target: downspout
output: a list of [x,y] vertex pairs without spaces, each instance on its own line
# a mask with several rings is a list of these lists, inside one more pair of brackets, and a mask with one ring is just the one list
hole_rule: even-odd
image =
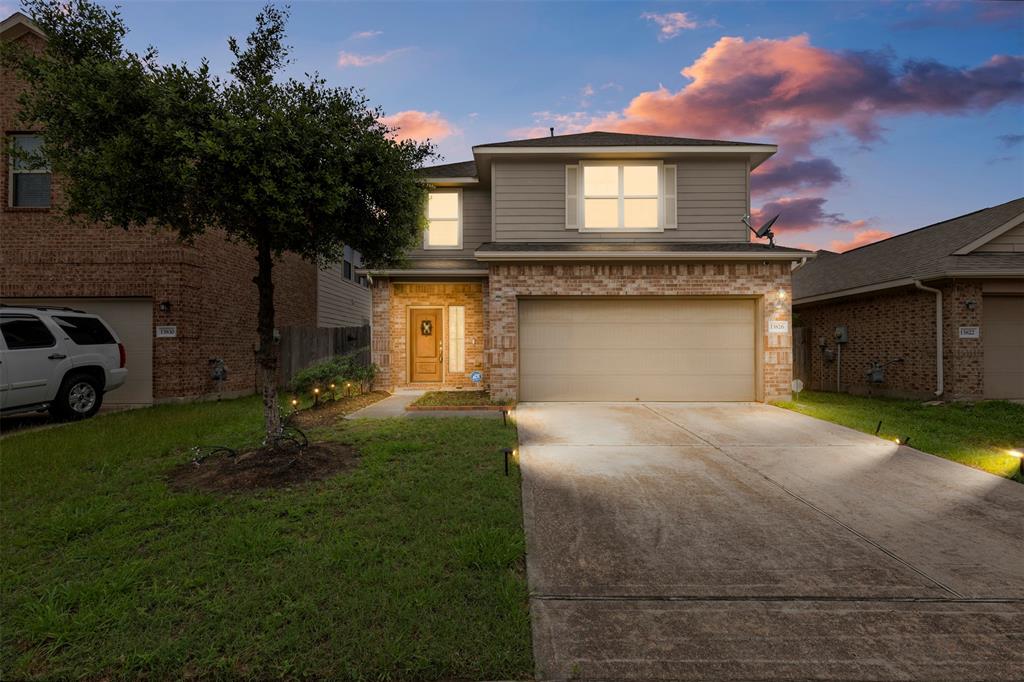
[[943,355],[943,323],[942,300],[942,294],[941,290],[923,285],[920,280],[914,280],[915,287],[923,291],[931,292],[936,295],[936,364],[937,386],[935,393],[936,396],[941,396],[944,392]]

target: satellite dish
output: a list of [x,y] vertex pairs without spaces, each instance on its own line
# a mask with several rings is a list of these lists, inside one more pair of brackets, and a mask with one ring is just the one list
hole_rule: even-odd
[[768,237],[770,247],[774,247],[774,234],[771,228],[779,218],[781,214],[778,214],[756,229],[750,224],[750,216],[746,215],[741,219],[755,235],[758,238]]

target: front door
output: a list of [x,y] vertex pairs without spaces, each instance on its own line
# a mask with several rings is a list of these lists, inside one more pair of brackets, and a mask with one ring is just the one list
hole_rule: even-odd
[[440,382],[442,378],[442,312],[440,308],[412,309],[410,313],[409,341],[410,355],[410,383],[429,382]]

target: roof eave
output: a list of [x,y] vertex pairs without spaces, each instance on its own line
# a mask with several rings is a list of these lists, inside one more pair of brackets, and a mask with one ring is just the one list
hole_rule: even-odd
[[794,296],[793,305],[802,305],[835,299],[851,297],[910,286],[916,281],[933,281],[947,279],[1011,279],[1024,278],[1024,269],[1013,269],[1004,271],[951,270],[923,275],[911,276],[863,286],[844,289],[810,296],[800,297]]
[[813,253],[805,252],[754,252],[750,253],[721,251],[716,252],[684,251],[674,252],[666,251],[484,251],[477,250],[474,255],[477,260],[485,262],[520,261],[639,261],[687,261],[691,262],[708,261],[798,261],[815,257]]

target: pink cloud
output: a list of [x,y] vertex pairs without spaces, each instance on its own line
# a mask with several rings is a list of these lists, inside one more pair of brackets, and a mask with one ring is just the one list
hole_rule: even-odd
[[675,37],[683,30],[691,30],[698,27],[698,23],[694,20],[690,18],[686,12],[672,12],[663,14],[653,13],[643,13],[641,17],[657,24],[659,28],[658,41],[668,40]]
[[637,95],[624,110],[588,120],[580,129],[710,137],[754,137],[780,143],[793,155],[807,153],[810,144],[837,130],[843,130],[865,143],[879,139],[881,131],[880,119],[885,116],[914,113],[960,113],[991,108],[1000,103],[1024,99],[1024,57],[998,55],[972,68],[951,67],[935,61],[907,61],[897,64],[885,53],[833,51],[813,46],[806,34],[783,39],[721,38],[680,73],[691,82],[675,92],[663,86]]
[[361,54],[343,51],[339,52],[337,63],[338,68],[355,67],[364,67],[378,64],[386,62],[412,49],[411,47],[404,47],[391,50],[378,54]]
[[831,241],[829,250],[836,252],[841,253],[894,236],[892,232],[876,229],[865,229],[856,233],[852,239],[846,241],[838,240]]
[[457,129],[438,112],[426,112],[414,110],[405,110],[389,116],[381,117],[380,121],[389,127],[395,130],[394,135],[395,139],[400,140],[412,139],[421,141],[429,139],[435,141],[441,140],[457,133]]

